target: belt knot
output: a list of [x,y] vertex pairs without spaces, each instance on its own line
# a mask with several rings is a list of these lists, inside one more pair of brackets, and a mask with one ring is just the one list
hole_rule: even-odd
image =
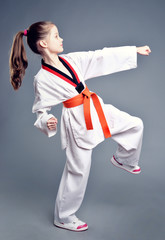
[[87,130],[92,130],[93,128],[93,127],[90,110],[90,99],[91,97],[95,108],[101,125],[105,138],[111,137],[111,135],[102,107],[98,97],[94,92],[90,92],[86,85],[86,88],[78,95],[64,102],[63,103],[66,108],[70,108],[78,106],[82,104],[83,104],[84,114],[85,121]]
[[82,95],[88,98],[90,98],[91,94],[92,94],[87,87],[83,90]]

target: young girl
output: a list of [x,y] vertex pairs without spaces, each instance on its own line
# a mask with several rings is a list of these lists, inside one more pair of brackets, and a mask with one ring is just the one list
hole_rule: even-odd
[[20,87],[28,64],[23,41],[23,36],[27,37],[27,43],[33,52],[42,56],[42,63],[41,68],[34,78],[35,99],[32,111],[37,114],[37,119],[34,125],[49,137],[55,136],[57,129],[57,120],[52,114],[48,114],[52,107],[63,102],[63,108],[61,120],[61,137],[62,147],[66,152],[66,163],[59,188],[55,205],[54,222],[55,226],[66,229],[76,231],[82,231],[88,229],[88,225],[77,218],[75,214],[82,202],[87,184],[90,169],[92,149],[106,138],[110,137],[118,143],[118,147],[116,152],[111,159],[112,164],[133,174],[139,174],[141,170],[138,164],[141,149],[143,129],[143,124],[141,120],[117,109],[113,106],[108,104],[104,104],[101,98],[94,93],[88,90],[85,80],[96,77],[137,67],[137,53],[147,56],[151,52],[149,46],[139,47],[132,46],[113,48],[103,48],[102,50],[83,52],[78,52],[60,55],[63,51],[63,40],[59,35],[57,27],[51,22],[38,22],[33,24],[26,30],[18,32],[14,39],[11,51],[10,60],[10,67],[11,83],[16,91]]

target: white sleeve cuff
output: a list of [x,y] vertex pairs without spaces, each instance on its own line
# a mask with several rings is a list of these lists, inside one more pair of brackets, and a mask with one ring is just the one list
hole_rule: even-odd
[[57,132],[57,128],[54,130],[49,130],[47,126],[47,121],[51,118],[55,116],[51,114],[47,114],[45,115],[44,115],[38,118],[34,124],[34,126],[35,126],[41,131],[47,135],[49,137],[50,137],[54,136]]

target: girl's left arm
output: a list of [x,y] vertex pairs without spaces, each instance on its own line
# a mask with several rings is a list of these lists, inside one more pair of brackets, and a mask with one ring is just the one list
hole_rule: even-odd
[[149,54],[150,51],[148,47],[141,47],[137,48],[136,46],[123,46],[121,47],[114,47],[104,48],[100,50],[84,52],[77,52],[68,54],[68,57],[77,65],[81,72],[85,80],[95,77],[101,76],[114,73],[117,72],[131,69],[137,67],[137,53],[145,55]]
[[145,46],[141,47],[137,47],[136,49],[138,54],[144,55],[148,56],[151,52],[151,48],[150,50],[149,46]]

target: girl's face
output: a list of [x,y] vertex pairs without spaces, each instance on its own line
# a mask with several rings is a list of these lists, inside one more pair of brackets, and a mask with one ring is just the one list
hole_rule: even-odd
[[45,37],[46,48],[49,53],[53,53],[58,54],[62,52],[63,52],[63,40],[59,35],[57,27],[55,25],[51,25],[53,26],[50,29],[50,31],[46,38]]

